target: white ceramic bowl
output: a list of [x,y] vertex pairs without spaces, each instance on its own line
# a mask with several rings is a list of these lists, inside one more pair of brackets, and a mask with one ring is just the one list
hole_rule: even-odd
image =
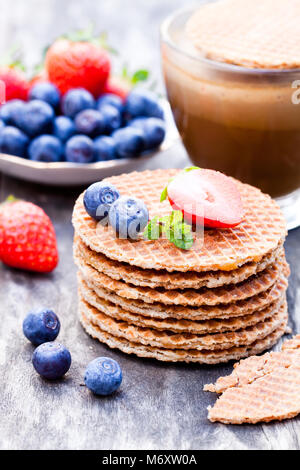
[[65,162],[51,163],[36,162],[18,157],[4,154],[0,154],[0,172],[25,180],[37,183],[51,185],[65,185],[69,186],[76,185],[86,185],[110,176],[141,169],[146,166],[153,169],[158,165],[158,158],[153,158],[167,150],[178,141],[179,135],[173,120],[169,104],[165,99],[162,103],[165,113],[167,128],[166,137],[160,148],[154,152],[146,154],[136,158],[113,160],[88,164],[77,164]]

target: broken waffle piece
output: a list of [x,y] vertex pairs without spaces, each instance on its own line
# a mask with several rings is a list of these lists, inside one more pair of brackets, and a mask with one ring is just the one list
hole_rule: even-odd
[[262,356],[252,356],[235,364],[233,373],[226,377],[220,377],[215,384],[205,385],[204,390],[222,394],[213,407],[209,407],[208,419],[213,422],[217,421],[227,424],[255,423],[286,419],[294,417],[300,413],[300,334],[283,343],[282,351],[267,353]]

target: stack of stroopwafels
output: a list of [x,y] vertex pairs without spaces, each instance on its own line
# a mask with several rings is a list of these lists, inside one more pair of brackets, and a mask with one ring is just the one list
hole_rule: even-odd
[[[237,182],[246,212],[243,221],[236,228],[204,230],[204,235],[198,234],[192,248],[186,251],[177,248],[166,239],[162,238],[152,241],[141,238],[135,241],[116,238],[112,228],[101,226],[85,212],[82,194],[77,201],[72,215],[75,230],[74,257],[78,269],[79,309],[80,321],[87,332],[112,348],[118,348],[124,352],[166,361],[180,361],[212,364],[245,357],[259,353],[273,346],[286,331],[287,321],[286,288],[289,269],[285,259],[283,244],[286,234],[286,225],[281,211],[272,199],[251,186]],[[150,217],[167,215],[171,210],[169,202],[160,203],[160,192],[179,170],[158,170],[127,174],[106,179],[116,187],[121,194],[138,197],[143,200],[149,209]]]

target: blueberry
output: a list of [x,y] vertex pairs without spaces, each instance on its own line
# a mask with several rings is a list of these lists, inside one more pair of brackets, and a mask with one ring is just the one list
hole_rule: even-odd
[[78,113],[75,119],[75,126],[78,133],[87,135],[91,137],[95,137],[100,135],[104,131],[105,127],[104,119],[103,114],[96,110],[88,109],[90,110],[85,110]]
[[32,87],[29,93],[29,100],[40,100],[46,102],[50,105],[56,110],[59,108],[60,100],[60,93],[56,86],[49,82],[45,82],[36,84]]
[[111,93],[107,93],[100,96],[97,102],[97,108],[101,111],[101,107],[105,105],[109,105],[114,107],[121,113],[122,113],[124,106],[122,99],[118,96]]
[[0,135],[1,133],[5,127],[5,123],[1,118],[0,121]]
[[53,108],[47,103],[39,100],[33,100],[27,103],[26,103],[24,108],[18,115],[16,119],[16,123],[18,127],[22,130],[28,135],[32,137],[43,134],[51,133],[53,129],[53,122],[55,115]]
[[154,117],[158,118],[163,119],[164,115],[163,111],[161,107],[158,102],[157,96],[151,91],[140,88],[137,88],[130,92],[126,100],[125,105],[125,112],[129,114],[130,116],[135,117],[145,116],[146,117]]
[[93,218],[98,221],[100,221],[107,217],[111,206],[120,196],[119,191],[112,185],[108,183],[102,182],[98,182],[93,184],[85,191],[84,198],[84,205],[87,213]]
[[109,222],[112,227],[120,238],[127,239],[137,239],[138,233],[144,230],[149,220],[149,213],[147,208],[143,201],[134,197],[123,196],[116,200],[112,205],[109,212]]
[[149,150],[157,148],[163,141],[165,137],[166,131],[165,127],[165,123],[162,119],[156,118],[147,118],[141,117],[143,118],[137,118],[130,122],[129,125],[140,129],[144,132],[145,144],[145,149]]
[[65,115],[71,118],[73,118],[80,112],[86,109],[91,109],[95,108],[95,101],[91,93],[86,90],[82,88],[77,88],[69,91],[64,95],[62,102],[62,110]]
[[72,137],[68,140],[66,144],[65,157],[68,162],[81,163],[90,163],[94,161],[94,145],[92,140],[88,137],[84,135],[77,135]]
[[14,100],[9,101],[1,106],[0,109],[0,119],[2,119],[6,125],[16,125],[16,119],[20,112],[22,112],[26,104],[24,101],[18,99],[14,99]]
[[22,131],[15,127],[7,126],[2,130],[1,134],[0,147],[0,151],[5,154],[15,155],[21,157],[26,157],[27,148],[29,143],[29,139]]
[[86,385],[94,394],[99,395],[106,396],[111,394],[115,392],[120,386],[122,382],[122,371],[118,363],[114,360],[110,358],[104,357],[99,357],[89,363],[85,372],[84,380]]
[[62,344],[55,342],[47,342],[42,344],[36,348],[33,354],[32,361],[34,367],[38,374],[47,379],[52,380],[58,379],[62,377],[69,370],[71,363],[71,355],[69,351]]
[[122,117],[120,113],[117,108],[110,105],[103,105],[101,108],[101,114],[103,115],[104,123],[104,130],[106,134],[110,134],[114,131],[120,128],[122,124]]
[[54,136],[50,135],[43,135],[34,139],[31,143],[28,150],[29,158],[34,161],[49,162],[59,162],[62,158],[64,149],[62,144],[58,138]]
[[54,135],[63,142],[65,142],[70,138],[76,133],[76,129],[73,121],[69,118],[65,116],[59,116],[55,119],[54,124]]
[[94,140],[95,156],[96,160],[99,161],[106,161],[114,159],[117,157],[116,150],[116,145],[115,141],[112,137],[106,136],[101,136]]
[[114,132],[112,136],[116,143],[116,149],[117,155],[121,158],[126,158],[137,157],[144,150],[145,140],[144,136],[144,132],[139,129],[132,127],[127,127],[118,130]]
[[46,309],[36,312],[29,312],[23,322],[23,330],[24,334],[29,341],[33,344],[37,346],[46,342],[55,340],[59,333],[60,329],[60,322],[56,314],[51,310]]

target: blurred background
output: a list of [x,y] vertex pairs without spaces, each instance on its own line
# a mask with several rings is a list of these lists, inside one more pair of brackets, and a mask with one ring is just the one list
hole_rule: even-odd
[[197,3],[202,3],[189,0],[123,0],[12,0],[0,0],[0,58],[6,55],[8,50],[14,45],[22,47],[25,65],[31,69],[40,62],[44,48],[52,42],[56,37],[74,30],[83,29],[94,23],[96,32],[107,32],[109,44],[118,51],[119,55],[115,57],[115,69],[127,62],[130,69],[147,68],[151,73],[151,79],[158,83],[158,90],[162,90],[162,81],[160,69],[159,30],[161,22],[174,10]]

